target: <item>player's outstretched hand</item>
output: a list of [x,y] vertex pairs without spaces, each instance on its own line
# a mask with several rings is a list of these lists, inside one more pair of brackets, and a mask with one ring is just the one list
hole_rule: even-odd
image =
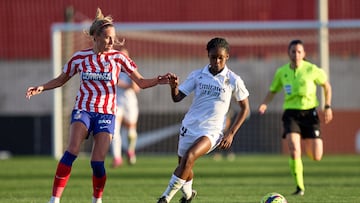
[[171,88],[175,88],[178,87],[179,83],[179,79],[178,78],[175,74],[171,74],[170,76],[170,80],[169,83],[171,87]]
[[27,89],[26,96],[27,99],[30,99],[32,95],[33,96],[39,94],[43,91],[44,87],[42,86],[39,86],[35,87],[30,87]]
[[169,84],[170,76],[171,78],[171,73],[168,73],[164,75],[159,75],[158,78],[158,84]]
[[267,105],[265,104],[261,104],[259,107],[258,111],[261,115],[264,114],[267,108]]

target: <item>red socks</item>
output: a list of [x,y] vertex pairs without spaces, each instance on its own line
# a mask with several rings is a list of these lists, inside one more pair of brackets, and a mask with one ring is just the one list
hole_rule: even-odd
[[68,166],[60,162],[59,163],[57,167],[56,173],[54,178],[53,189],[52,195],[56,197],[61,197],[63,191],[69,179],[71,170],[71,166]]
[[100,178],[93,175],[92,179],[93,181],[93,196],[96,198],[101,198],[104,190],[106,180],[106,176],[105,174],[102,178],[101,176]]
[[[66,151],[58,164],[56,172],[54,179],[52,195],[54,197],[58,197],[60,198],[68,181],[70,177],[71,170],[73,161],[76,159],[76,156]],[[104,189],[106,180],[106,174],[104,165],[104,161],[91,161],[91,166],[93,170],[93,178],[92,176],[93,184],[93,197],[97,198],[101,198],[103,194]]]

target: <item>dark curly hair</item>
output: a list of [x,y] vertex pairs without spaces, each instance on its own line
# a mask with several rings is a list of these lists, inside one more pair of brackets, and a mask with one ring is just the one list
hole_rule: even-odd
[[217,37],[212,39],[207,43],[207,47],[206,48],[208,52],[212,49],[217,48],[224,48],[228,54],[230,50],[229,43],[225,40],[227,39]]

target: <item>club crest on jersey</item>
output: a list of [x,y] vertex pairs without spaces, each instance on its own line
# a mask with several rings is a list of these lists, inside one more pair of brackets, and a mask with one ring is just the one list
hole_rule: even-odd
[[74,119],[78,119],[77,120],[81,118],[81,111],[79,110],[77,110],[75,116],[74,114]]
[[81,75],[82,80],[90,80],[107,81],[111,81],[112,77],[112,76],[111,72],[83,72]]

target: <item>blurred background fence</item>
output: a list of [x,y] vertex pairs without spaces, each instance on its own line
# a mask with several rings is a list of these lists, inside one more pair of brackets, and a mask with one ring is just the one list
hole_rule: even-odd
[[[133,59],[139,67],[139,71],[146,77],[156,76],[161,73],[175,72],[183,81],[191,70],[202,67],[208,63],[207,54],[205,48],[207,41],[216,36],[226,37],[231,46],[231,56],[228,66],[243,78],[250,92],[251,116],[240,130],[233,144],[232,151],[239,153],[279,153],[284,152],[280,137],[282,132],[280,117],[281,117],[282,95],[278,95],[269,107],[269,112],[263,116],[257,115],[257,108],[265,95],[276,68],[288,61],[286,50],[289,41],[296,38],[304,41],[308,60],[320,65],[318,27],[311,26],[317,23],[317,1],[299,1],[273,0],[264,2],[259,0],[249,1],[223,1],[223,7],[203,0],[195,1],[175,1],[171,2],[155,0],[148,7],[146,1],[110,1],[99,5],[96,1],[78,1],[50,2],[42,0],[30,2],[4,0],[1,8],[3,16],[0,20],[6,27],[0,31],[0,40],[3,46],[0,50],[0,66],[3,71],[0,77],[1,90],[3,97],[0,101],[0,121],[3,132],[0,150],[8,150],[15,154],[53,154],[53,144],[66,147],[68,132],[68,121],[78,85],[76,77],[61,89],[62,105],[54,108],[54,91],[50,91],[26,101],[24,95],[28,86],[48,81],[53,77],[53,70],[61,72],[62,66],[74,51],[91,46],[91,42],[82,31],[88,28],[98,6],[107,14],[111,14],[117,22],[117,36],[124,39]],[[360,117],[359,70],[360,32],[359,15],[360,2],[353,0],[336,1],[330,0],[328,4],[329,20],[329,51],[330,77],[333,88],[333,96],[334,122],[323,127],[326,153],[360,153],[360,134]],[[168,86],[161,86],[150,89],[142,90],[139,94],[140,105],[138,153],[172,153],[176,151],[178,127],[191,102],[191,97],[180,103],[172,103]],[[62,112],[62,137],[61,144],[52,140],[54,109]],[[91,145],[91,139],[83,147],[83,152],[89,152]],[[54,31],[59,31],[61,41],[53,38]],[[293,25],[287,28],[277,28],[282,23]],[[213,26],[213,29],[199,29],[207,24]],[[62,65],[52,66],[56,60]],[[304,23],[310,24],[309,28],[303,28]],[[56,43],[60,43],[58,48],[54,47]]]

